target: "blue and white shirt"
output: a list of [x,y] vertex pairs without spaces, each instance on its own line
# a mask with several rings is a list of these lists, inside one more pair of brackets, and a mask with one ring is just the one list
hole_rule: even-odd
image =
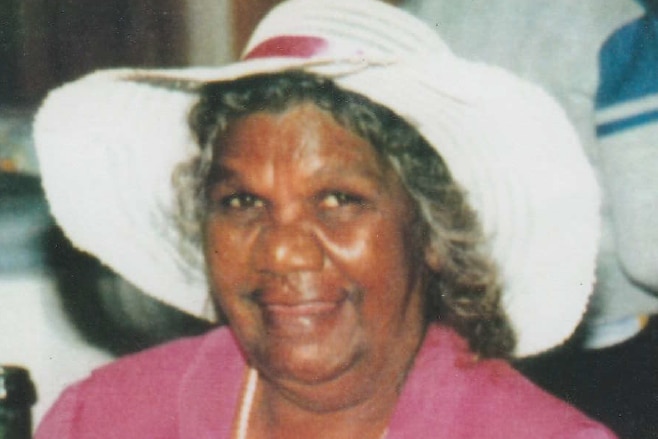
[[653,218],[658,211],[658,177],[652,177],[658,174],[658,12],[652,2],[646,1],[646,14],[617,29],[604,43],[599,54],[599,83],[595,100],[596,132],[604,170],[602,178],[608,193],[614,225],[617,255],[624,272],[637,290],[629,295],[630,290],[622,289],[617,291],[617,318],[599,326],[588,344],[595,347],[605,346],[625,339],[639,330],[640,315],[655,314],[658,310],[658,293],[655,280],[658,276],[654,263],[658,258],[658,235]]
[[647,124],[658,123],[658,16],[650,12],[624,26],[613,34],[606,42],[600,51],[600,83],[596,98],[597,124],[597,137],[602,138],[620,133],[626,130],[637,129]]

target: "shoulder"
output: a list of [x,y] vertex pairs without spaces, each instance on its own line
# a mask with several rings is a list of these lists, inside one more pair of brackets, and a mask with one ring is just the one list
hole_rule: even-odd
[[176,429],[178,400],[181,384],[188,372],[208,350],[205,346],[212,345],[212,352],[219,352],[223,349],[232,349],[233,339],[227,329],[219,329],[204,335],[175,341],[125,357],[92,372],[89,377],[67,388],[43,420],[37,432],[37,438],[93,438],[165,437]]
[[464,371],[463,389],[464,393],[463,403],[465,408],[472,412],[475,423],[484,432],[494,426],[507,433],[504,437],[513,438],[520,437],[565,438],[613,438],[614,436],[608,429],[589,418],[574,407],[541,389],[505,362],[498,360],[483,360]]
[[404,390],[402,403],[409,408],[400,407],[399,411],[407,426],[412,424],[422,425],[424,430],[439,431],[441,435],[455,439],[477,437],[493,439],[572,438],[608,439],[615,437],[606,428],[591,420],[570,405],[550,395],[532,383],[503,360],[478,360],[468,349],[465,342],[448,328],[435,327],[430,329]]

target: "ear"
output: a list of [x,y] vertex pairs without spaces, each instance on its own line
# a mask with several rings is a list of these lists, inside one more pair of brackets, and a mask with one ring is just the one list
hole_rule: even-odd
[[436,273],[440,272],[443,264],[443,257],[432,242],[426,244],[424,251],[424,259],[426,264],[430,269],[432,271]]

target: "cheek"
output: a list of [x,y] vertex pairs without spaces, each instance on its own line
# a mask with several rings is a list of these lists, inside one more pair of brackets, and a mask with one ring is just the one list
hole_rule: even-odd
[[380,218],[341,230],[332,236],[331,244],[327,246],[336,265],[354,280],[370,295],[378,299],[374,302],[385,306],[390,302],[400,301],[412,287],[415,270],[415,258],[409,244],[411,239],[407,223],[394,221],[384,217]]
[[213,294],[223,302],[224,296],[237,294],[246,282],[245,276],[248,268],[247,250],[249,242],[245,234],[217,222],[211,221],[206,225],[204,251],[209,277]]

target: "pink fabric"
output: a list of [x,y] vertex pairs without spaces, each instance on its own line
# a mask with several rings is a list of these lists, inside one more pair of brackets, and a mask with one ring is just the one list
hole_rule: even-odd
[[[204,336],[174,342],[118,361],[93,373],[88,379],[68,388],[44,419],[36,434],[35,439],[179,439],[230,438],[236,409],[245,377],[246,363],[229,330],[218,329]],[[390,425],[388,439],[398,439],[423,437],[497,439],[541,438],[546,439],[604,439],[615,438],[611,432],[587,418],[571,407],[540,390],[502,361],[477,361],[460,338],[447,328],[433,325],[429,330],[402,393]]]
[[607,439],[616,437],[608,429],[594,422],[566,403],[544,392],[517,372],[506,362],[499,360],[480,361],[468,350],[466,342],[449,329],[434,326],[428,333],[400,397],[394,416],[390,423],[388,439],[418,438],[427,437],[430,432],[432,437],[456,439],[538,439],[586,439]]
[[328,45],[327,41],[319,37],[303,36],[279,36],[267,40],[261,43],[249,52],[244,58],[246,60],[258,58],[284,57],[309,58],[326,50]]

